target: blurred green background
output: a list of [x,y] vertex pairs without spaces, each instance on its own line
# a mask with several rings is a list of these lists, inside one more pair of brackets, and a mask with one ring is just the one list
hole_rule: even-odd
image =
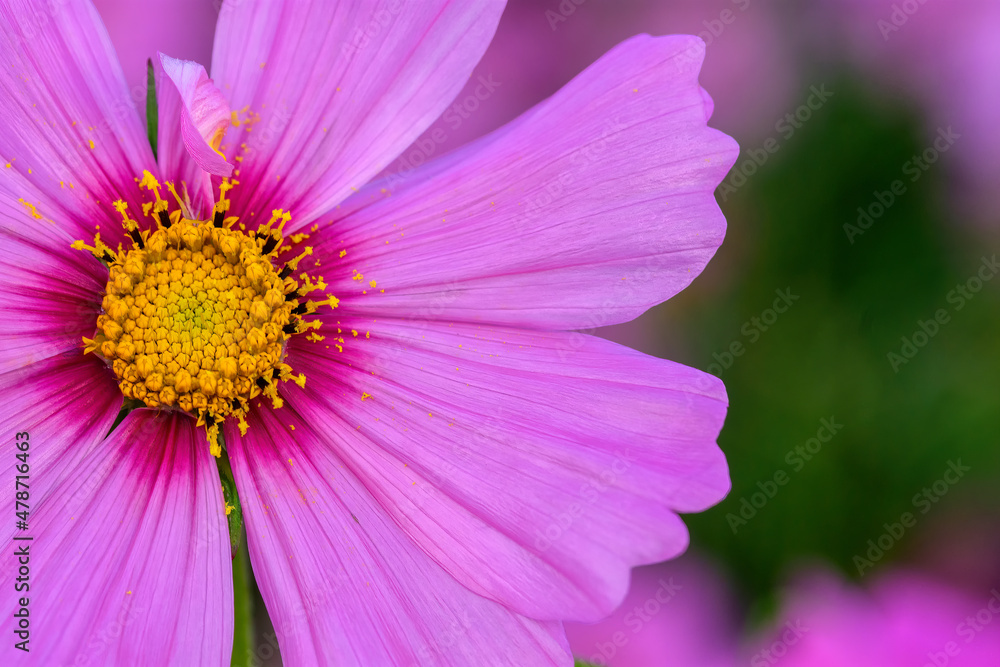
[[[852,243],[843,225],[857,226],[858,206],[867,207],[901,175],[901,166],[926,148],[918,119],[903,104],[875,109],[847,70],[834,78],[837,93],[802,133],[724,206],[730,217],[730,238],[710,271],[727,261],[741,264],[720,289],[699,286],[676,310],[662,312],[661,323],[683,319],[691,350],[686,360],[725,379],[732,406],[720,441],[732,467],[733,492],[717,509],[689,518],[694,542],[719,555],[752,597],[768,593],[791,563],[810,558],[829,560],[852,575],[860,569],[854,558],[906,511],[922,512],[927,505],[912,498],[941,478],[953,460],[972,468],[876,566],[910,557],[917,532],[930,528],[937,513],[977,513],[1000,506],[1000,471],[997,332],[1000,328],[999,279],[967,300],[955,289],[973,278],[994,249],[960,226],[946,206],[940,170],[930,170]],[[777,289],[789,289],[800,298],[765,331],[743,325],[770,307]],[[789,480],[762,508],[744,504],[781,470]],[[813,455],[806,441],[816,437],[822,418],[834,418],[843,427]],[[725,368],[717,359],[737,340],[746,350]],[[919,345],[922,331],[935,332],[910,360],[903,337]],[[933,320],[940,308],[948,312],[945,325]],[[729,513],[747,521],[724,520]],[[794,448],[806,446],[806,458]]]

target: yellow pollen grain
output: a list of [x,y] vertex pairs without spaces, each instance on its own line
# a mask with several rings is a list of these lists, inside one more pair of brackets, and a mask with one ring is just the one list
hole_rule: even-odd
[[43,216],[39,213],[37,211],[34,205],[22,199],[17,200],[27,209],[31,216],[35,219],[41,219]]

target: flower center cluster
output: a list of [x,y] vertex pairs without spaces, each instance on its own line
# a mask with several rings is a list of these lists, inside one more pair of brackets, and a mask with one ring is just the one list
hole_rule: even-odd
[[133,242],[132,249],[113,252],[97,238],[93,247],[78,241],[75,247],[88,249],[109,263],[109,277],[94,339],[84,339],[86,351],[98,354],[112,366],[124,396],[152,408],[176,408],[198,416],[206,428],[213,452],[219,455],[218,426],[226,417],[235,416],[245,432],[245,416],[252,398],[264,393],[280,408],[275,382],[291,379],[302,384],[305,376],[294,377],[282,358],[287,339],[319,324],[300,320],[324,303],[336,307],[335,297],[318,302],[301,300],[304,294],[326,286],[300,273],[301,284],[291,275],[300,259],[312,251],[308,248],[278,271],[272,262],[282,245],[281,227],[291,216],[275,210],[271,222],[250,233],[232,228],[235,218],[225,218],[225,194],[213,220],[189,220],[176,211],[171,215],[157,191],[158,185],[148,173],[142,183],[156,193],[157,201],[145,211],[157,220],[157,229],[142,233],[128,215],[125,203],[116,203]]
[[150,236],[144,249],[130,249],[121,265],[112,266],[98,326],[106,338],[100,345],[101,355],[111,363],[126,397],[142,401],[149,407],[176,406],[187,412],[207,409],[213,414],[224,417],[250,397],[251,388],[259,378],[269,379],[281,360],[283,343],[282,328],[289,324],[292,307],[284,298],[283,282],[252,239],[238,231],[213,227],[205,221],[185,221],[166,230],[159,230]]

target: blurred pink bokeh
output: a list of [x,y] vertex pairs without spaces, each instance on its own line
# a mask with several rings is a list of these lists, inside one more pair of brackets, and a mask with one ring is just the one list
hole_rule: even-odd
[[883,576],[867,590],[844,582],[830,574],[814,574],[806,577],[791,591],[777,620],[749,646],[746,658],[753,667],[780,664],[784,667],[945,667],[994,667],[1000,663],[1000,590],[981,590],[974,595],[915,573],[894,572]]
[[612,616],[597,624],[566,623],[566,632],[574,655],[595,665],[613,667],[733,667],[737,640],[734,604],[727,583],[717,570],[689,552],[677,561],[634,569],[630,590],[623,604]]
[[210,62],[219,0],[95,0],[95,4],[103,20],[118,54],[134,101],[142,110],[145,98],[147,59],[154,58],[159,51],[176,58],[197,61],[208,69]]
[[960,216],[1000,229],[1000,189],[1000,125],[997,121],[1000,107],[1000,3],[995,0],[954,0],[946,2],[923,0],[824,0],[814,24],[827,26],[825,57],[832,59],[846,59],[874,79],[876,92],[890,97],[917,100],[927,123],[926,140],[932,141],[939,128],[953,127],[962,137],[942,161],[951,168],[955,207]]

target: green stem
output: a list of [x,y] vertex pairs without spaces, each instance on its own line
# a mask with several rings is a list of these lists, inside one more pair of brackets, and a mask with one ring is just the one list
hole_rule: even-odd
[[223,451],[217,462],[224,499],[226,503],[232,562],[235,618],[232,660],[232,667],[252,667],[255,632],[253,617],[254,595],[255,585],[250,564],[243,524],[242,510],[223,435],[220,431],[218,438]]
[[146,110],[148,138],[153,152],[154,159],[157,159],[158,119],[158,103],[156,94],[155,77],[155,70],[151,59],[147,59],[147,87]]
[[231,663],[232,667],[252,667],[253,657],[254,628],[253,615],[253,586],[252,575],[246,543],[244,538],[233,562],[235,624],[234,629],[233,654]]

